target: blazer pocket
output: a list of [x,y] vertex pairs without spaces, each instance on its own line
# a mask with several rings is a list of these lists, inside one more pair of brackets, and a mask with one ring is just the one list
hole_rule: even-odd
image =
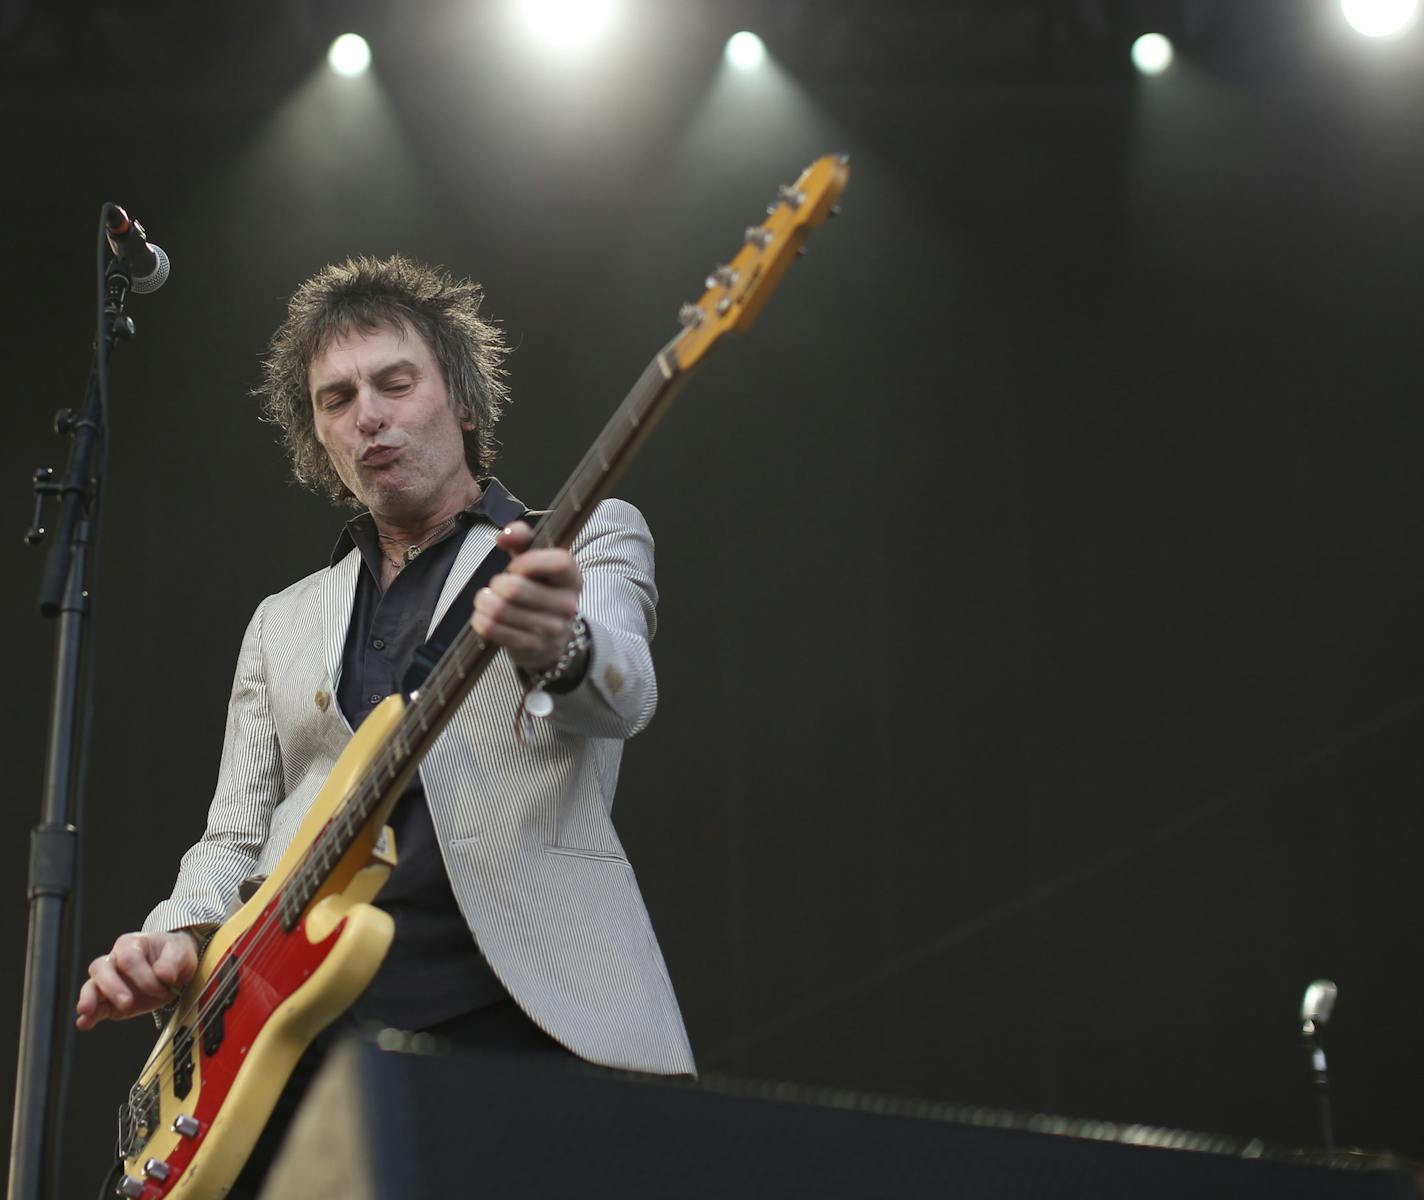
[[545,843],[542,848],[546,853],[587,860],[616,863],[626,867],[630,865],[625,855],[619,853],[581,849],[572,847],[549,844]]

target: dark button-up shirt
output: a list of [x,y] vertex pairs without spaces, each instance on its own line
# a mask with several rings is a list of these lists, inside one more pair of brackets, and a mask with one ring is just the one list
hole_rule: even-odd
[[[351,1012],[357,1019],[417,1030],[502,999],[507,994],[485,961],[455,900],[418,773],[397,805],[389,822],[395,833],[397,864],[375,902],[395,920],[395,939],[386,960]],[[458,516],[451,530],[428,545],[400,571],[386,591],[381,590],[383,548],[369,512],[347,523],[332,555],[333,565],[356,547],[362,559],[337,692],[339,706],[354,730],[385,697],[399,690],[416,650],[425,642],[433,613],[466,532],[478,521],[503,526],[523,515],[524,507],[495,480],[485,480],[479,502]]]

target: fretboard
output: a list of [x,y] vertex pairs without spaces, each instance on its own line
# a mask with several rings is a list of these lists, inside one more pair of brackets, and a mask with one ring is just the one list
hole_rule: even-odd
[[[532,547],[570,546],[599,501],[606,497],[688,375],[726,334],[746,331],[802,247],[808,233],[828,219],[850,176],[845,155],[825,155],[803,171],[794,184],[781,187],[764,220],[746,229],[743,242],[730,262],[712,270],[700,301],[683,307],[684,330],[654,358],[562,488],[536,529]],[[313,843],[281,893],[282,919],[289,930],[357,839],[388,816],[415,768],[495,655],[497,648],[484,642],[466,622],[418,692],[410,696],[400,718],[357,785]]]
[[[361,779],[317,838],[282,892],[279,907],[284,927],[290,930],[362,832],[375,823],[384,823],[419,763],[493,659],[498,648],[480,637],[469,624],[463,625],[418,691],[409,696],[402,716]],[[606,497],[685,379],[666,347],[650,363],[559,492],[537,528],[531,547],[569,547],[598,503]]]

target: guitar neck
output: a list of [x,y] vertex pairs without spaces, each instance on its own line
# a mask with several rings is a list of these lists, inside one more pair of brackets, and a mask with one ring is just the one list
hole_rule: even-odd
[[[312,850],[289,886],[295,890],[284,898],[284,910],[295,920],[364,830],[385,822],[419,763],[494,658],[498,649],[464,624],[420,688],[410,696],[401,720],[371,764],[363,779],[312,846]],[[600,500],[605,499],[689,373],[678,367],[666,348],[654,358],[558,493],[549,511],[541,518],[532,545],[569,547]]]
[[653,359],[556,496],[547,513],[541,519],[532,545],[569,547],[599,501],[606,498],[689,374],[678,367],[671,353],[671,343]]
[[[665,348],[650,363],[559,492],[538,525],[531,547],[569,547],[599,502],[607,496],[689,374],[676,366]],[[406,715],[392,741],[394,777],[421,758],[494,657],[495,649],[466,624],[445,652],[418,693],[413,696]]]
[[[715,268],[700,301],[683,307],[684,328],[652,360],[557,495],[535,531],[532,547],[569,547],[600,500],[606,498],[683,383],[727,333],[746,332],[802,246],[809,232],[826,220],[850,175],[845,156],[825,156],[809,166],[793,185],[782,187],[764,222],[747,229],[743,245],[729,263]],[[419,763],[498,652],[465,623],[417,693],[412,693],[401,718],[355,788],[317,839],[283,893],[284,917],[294,922],[359,836],[386,819]]]

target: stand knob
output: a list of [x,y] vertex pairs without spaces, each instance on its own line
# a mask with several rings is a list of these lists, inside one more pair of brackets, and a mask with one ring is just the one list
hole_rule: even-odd
[[32,525],[26,533],[24,540],[28,545],[35,545],[42,541],[46,533],[46,529],[41,523],[43,514],[42,509],[44,499],[59,489],[52,481],[54,473],[53,468],[41,467],[34,470],[32,478],[35,497],[35,504]]

